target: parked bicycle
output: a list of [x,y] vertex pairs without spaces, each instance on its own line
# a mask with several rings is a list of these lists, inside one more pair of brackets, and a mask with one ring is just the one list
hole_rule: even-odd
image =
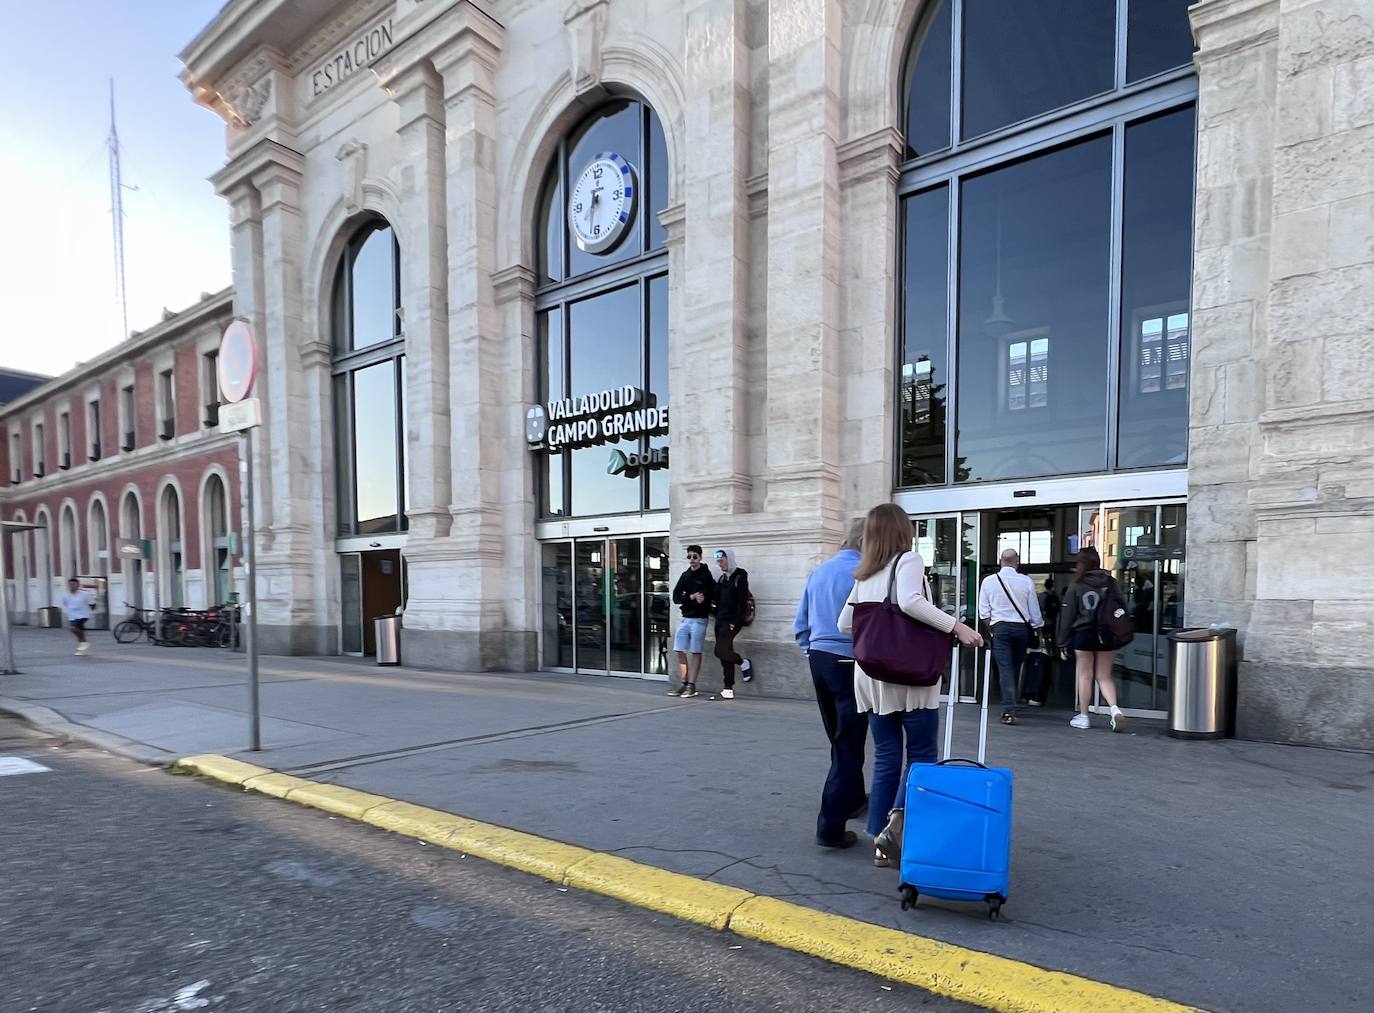
[[152,643],[158,643],[155,618],[156,613],[152,610],[139,608],[126,601],[125,605],[131,615],[114,626],[112,633],[117,642],[123,644],[132,643],[144,636]]

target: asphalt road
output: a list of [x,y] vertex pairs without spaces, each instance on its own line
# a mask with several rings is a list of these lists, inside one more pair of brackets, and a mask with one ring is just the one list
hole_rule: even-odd
[[969,1007],[804,956],[693,926],[591,894],[563,890],[529,876],[288,803],[144,767],[104,753],[43,738],[18,722],[0,717],[0,771],[10,756],[33,760],[51,770],[0,776],[0,1011],[133,1013],[244,1011],[632,1011],[965,1010]]

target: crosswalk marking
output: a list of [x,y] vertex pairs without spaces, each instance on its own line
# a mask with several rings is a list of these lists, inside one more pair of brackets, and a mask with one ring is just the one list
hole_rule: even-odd
[[22,757],[14,756],[0,756],[0,777],[41,772],[49,772],[50,768]]

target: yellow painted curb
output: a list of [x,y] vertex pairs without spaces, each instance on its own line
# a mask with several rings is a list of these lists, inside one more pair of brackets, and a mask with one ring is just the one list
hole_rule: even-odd
[[740,935],[792,949],[970,1003],[1012,1013],[1190,1013],[1191,1008],[1099,982],[895,930],[805,908],[771,898],[757,896],[742,904],[731,916],[730,929]]
[[590,857],[570,867],[564,880],[565,885],[600,893],[626,902],[720,930],[726,929],[734,910],[755,895],[740,889],[653,867],[608,854],[594,853]]
[[173,769],[179,772],[190,772],[199,774],[232,784],[241,785],[250,778],[271,773],[269,769],[216,754],[204,754],[181,759],[175,764]]
[[447,847],[462,851],[490,861],[509,866],[562,884],[569,868],[596,853],[589,850],[498,826],[471,821],[469,826],[456,828],[442,844]]
[[388,798],[337,785],[307,781],[301,785],[290,790],[286,796],[287,800],[306,805],[360,821],[368,810],[390,802]]
[[367,811],[362,817],[363,821],[383,829],[437,844],[444,844],[456,829],[472,827],[473,821],[451,814],[406,802],[388,801]]
[[241,784],[245,789],[255,791],[275,797],[285,798],[292,790],[306,786],[311,783],[303,779],[284,774],[272,772],[247,779]]
[[815,910],[621,858],[402,801],[282,774],[223,756],[209,754],[182,759],[174,767],[331,812],[530,873],[566,886],[593,891],[685,920],[801,952],[965,1002],[1008,1013],[1202,1013],[1190,1007],[1082,977]]

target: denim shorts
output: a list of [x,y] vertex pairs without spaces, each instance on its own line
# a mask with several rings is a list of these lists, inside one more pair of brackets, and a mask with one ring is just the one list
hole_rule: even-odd
[[687,653],[703,653],[704,644],[707,622],[706,618],[682,618],[677,628],[674,643],[674,650]]

